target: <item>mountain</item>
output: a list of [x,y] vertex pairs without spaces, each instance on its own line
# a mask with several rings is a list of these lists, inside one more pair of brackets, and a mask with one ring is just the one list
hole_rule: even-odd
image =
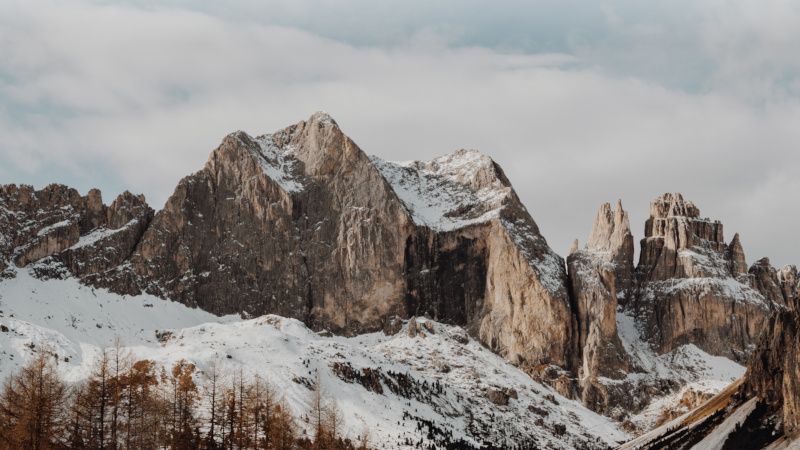
[[[551,249],[498,163],[475,150],[461,150],[429,161],[393,162],[366,155],[326,113],[315,113],[309,119],[270,134],[253,137],[241,131],[226,136],[199,171],[182,179],[161,210],[154,212],[142,197],[125,192],[106,207],[97,189],[84,196],[67,186],[0,186],[0,324],[0,351],[9,357],[0,369],[6,375],[43,346],[56,346],[65,376],[79,381],[99,349],[119,334],[135,354],[169,365],[182,356],[202,369],[222,354],[226,364],[270,373],[289,392],[293,407],[300,412],[307,401],[308,364],[297,363],[317,359],[312,372],[324,374],[332,389],[374,406],[352,406],[347,425],[369,422],[387,448],[400,445],[424,423],[437,429],[432,445],[445,445],[443,435],[474,444],[517,445],[534,442],[556,448],[605,448],[674,420],[725,392],[735,382],[748,387],[750,397],[767,398],[766,376],[748,384],[738,381],[745,373],[791,373],[768,349],[768,341],[788,347],[785,331],[761,332],[788,328],[784,312],[798,309],[798,274],[793,265],[777,270],[764,258],[748,268],[739,234],[725,242],[722,222],[701,217],[699,208],[679,194],[663,194],[652,201],[638,260],[634,265],[634,234],[622,203],[601,205],[584,247],[576,243],[565,260]],[[405,375],[409,384],[444,385],[445,394],[394,392],[395,373]],[[796,412],[790,391],[779,402]],[[385,415],[373,410],[383,402]]]
[[[9,245],[6,252],[19,268],[46,259],[91,286],[104,287],[121,294],[151,294],[219,314],[239,313],[248,316],[273,314],[300,319],[314,328],[349,334],[385,329],[396,318],[424,315],[445,323],[464,326],[485,345],[527,370],[545,364],[569,369],[574,353],[572,312],[567,293],[563,260],[551,250],[501,170],[491,159],[472,151],[461,151],[427,163],[397,164],[369,158],[340,129],[328,115],[318,112],[308,120],[269,135],[253,138],[240,131],[227,136],[200,171],[183,179],[164,207],[151,218],[144,205],[133,230],[94,219],[104,207],[95,191],[85,198],[64,186],[51,186],[42,191],[10,186],[3,189],[3,200],[13,219],[3,228],[16,228],[19,221],[27,221],[29,234],[15,237],[15,242],[33,240],[28,251]],[[123,241],[118,258],[103,254],[111,239]],[[30,213],[38,210],[52,211],[45,216]]]
[[[770,318],[744,377],[695,409],[619,447],[619,450],[674,449],[746,449],[793,450],[800,448],[800,348],[800,315],[795,307],[780,312]],[[797,285],[791,289],[796,293]]]

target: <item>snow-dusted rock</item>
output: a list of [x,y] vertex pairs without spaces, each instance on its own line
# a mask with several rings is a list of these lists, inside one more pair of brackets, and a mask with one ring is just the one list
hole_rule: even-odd
[[[65,187],[36,193],[29,189],[15,195],[23,199],[8,207],[8,229],[24,229],[24,222],[44,211],[28,231],[6,241],[3,262],[13,256],[20,267],[51,256],[36,272],[60,277],[68,272],[89,284],[124,294],[147,293],[219,314],[237,313],[247,317],[271,313],[302,320],[313,328],[348,334],[386,329],[396,317],[423,315],[448,323],[461,325],[490,348],[528,371],[552,365],[569,371],[574,357],[573,314],[567,293],[565,263],[549,247],[496,162],[478,152],[462,150],[427,162],[394,163],[368,157],[326,113],[316,113],[305,121],[271,134],[255,137],[239,131],[226,137],[201,170],[181,180],[162,210],[153,216],[143,200],[126,193],[110,207],[103,206],[99,192],[92,191],[85,197]],[[18,208],[29,198],[34,204]]]
[[51,257],[66,265],[71,274],[80,277],[95,275],[116,267],[130,256],[152,216],[152,211],[146,203],[143,196],[135,196],[127,192],[121,195],[109,207],[103,204],[100,190],[93,189],[85,196],[66,186],[53,184],[37,191],[32,186],[0,185],[0,269],[11,261],[20,267]]
[[684,344],[691,343],[713,354],[722,355],[744,360],[753,347],[765,321],[774,309],[774,303],[751,285],[749,278],[742,273],[744,256],[739,239],[734,238],[729,247],[724,241],[722,223],[700,217],[700,210],[692,203],[684,200],[680,194],[665,194],[652,201],[650,217],[646,223],[639,263],[636,270],[636,298],[628,307],[644,319],[641,326],[647,337],[663,353]]
[[591,231],[586,248],[572,252],[567,259],[570,286],[577,317],[577,344],[581,359],[578,371],[578,383],[580,390],[580,398],[593,410],[606,412],[618,402],[611,397],[603,379],[623,380],[631,369],[628,356],[618,336],[616,319],[618,299],[629,289],[633,272],[633,240],[627,215],[619,201],[614,211],[608,203],[601,205]]
[[634,244],[628,214],[623,208],[621,200],[618,200],[615,208],[612,209],[610,203],[604,203],[599,209],[587,242],[587,250],[596,255],[601,259],[612,264],[616,278],[617,290],[627,295],[632,281],[634,250]]

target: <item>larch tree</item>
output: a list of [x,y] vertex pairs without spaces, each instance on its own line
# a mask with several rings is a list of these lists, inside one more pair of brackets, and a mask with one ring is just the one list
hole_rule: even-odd
[[0,399],[0,448],[15,449],[47,450],[62,447],[66,442],[66,426],[68,422],[68,412],[66,405],[69,394],[66,386],[59,378],[55,368],[54,359],[47,350],[40,350],[38,354],[16,374],[8,378],[4,385]]

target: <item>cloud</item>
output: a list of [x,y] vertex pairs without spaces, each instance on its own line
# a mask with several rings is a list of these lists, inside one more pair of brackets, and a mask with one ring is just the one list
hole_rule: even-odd
[[[758,58],[742,63],[734,55],[753,52],[744,43],[727,45],[723,37],[737,32],[748,14],[735,12],[720,18],[721,25],[710,24],[711,8],[688,37],[703,53],[696,58],[713,68],[713,80],[700,90],[682,89],[642,73],[623,74],[627,62],[605,67],[597,61],[614,61],[612,48],[630,46],[631,36],[650,36],[637,55],[662,43],[670,60],[677,58],[690,41],[663,41],[670,27],[640,19],[640,13],[608,8],[605,16],[608,39],[591,48],[580,45],[554,47],[554,52],[529,53],[523,50],[453,43],[453,36],[426,25],[388,45],[366,45],[287,22],[278,24],[216,15],[178,5],[162,8],[86,3],[75,5],[6,3],[0,6],[0,160],[0,174],[5,182],[67,182],[84,191],[98,184],[108,196],[123,189],[145,193],[154,205],[162,204],[181,177],[198,169],[225,134],[238,128],[258,135],[306,118],[312,111],[326,109],[366,152],[391,159],[426,159],[463,147],[480,149],[501,163],[553,248],[563,254],[573,238],[586,236],[599,203],[621,198],[631,211],[635,235],[640,238],[650,199],[665,191],[683,191],[705,214],[725,221],[728,232],[739,231],[751,260],[767,254],[777,263],[800,262],[794,233],[800,213],[794,201],[798,196],[800,103],[791,95],[776,95],[774,69]],[[761,43],[796,42],[792,30],[771,30],[757,22],[753,27]],[[733,89],[708,87],[727,80],[741,80]]]

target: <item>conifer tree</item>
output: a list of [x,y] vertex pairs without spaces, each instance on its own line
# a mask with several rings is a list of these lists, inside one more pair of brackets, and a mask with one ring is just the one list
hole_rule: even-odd
[[4,384],[0,400],[0,448],[17,449],[46,450],[58,448],[65,444],[66,428],[68,421],[68,411],[65,406],[68,396],[68,390],[56,372],[54,361],[47,351],[41,349],[38,354],[16,374],[9,377]]

